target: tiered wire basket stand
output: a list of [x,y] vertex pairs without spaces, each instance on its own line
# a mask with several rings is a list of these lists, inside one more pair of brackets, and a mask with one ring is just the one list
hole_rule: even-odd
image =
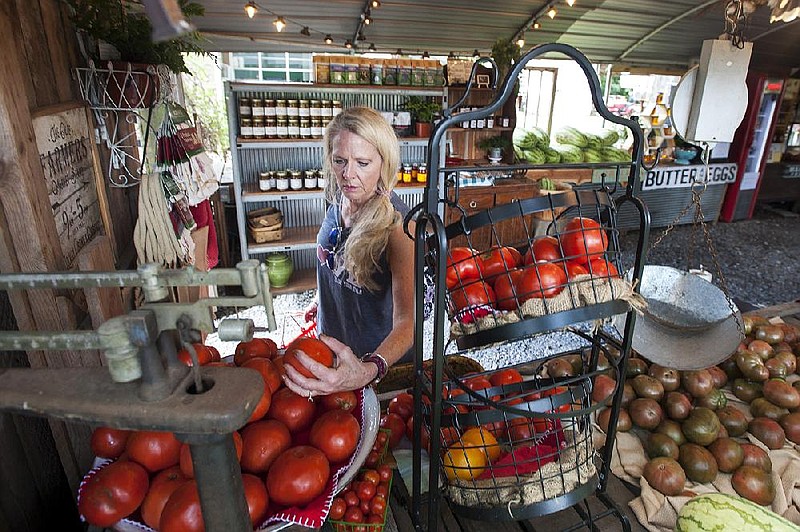
[[[427,493],[423,499],[422,450],[413,453],[412,519],[417,530],[435,531],[443,496],[454,513],[475,520],[526,520],[573,507],[584,521],[577,526],[593,526],[597,519],[615,516],[624,530],[630,531],[628,519],[606,494],[611,458],[635,319],[636,282],[641,276],[649,230],[649,213],[638,196],[643,134],[637,122],[612,115],[603,104],[598,76],[585,56],[566,44],[543,44],[532,49],[511,68],[489,106],[459,113],[458,103],[444,111],[444,119],[435,127],[428,149],[429,180],[422,201],[406,218],[414,221],[417,317],[424,314],[425,275],[434,278],[432,367],[424,368],[424,323],[418,318],[415,333],[414,442],[429,440]],[[451,177],[461,171],[478,171],[487,167],[449,167],[442,162],[440,146],[448,129],[465,121],[494,115],[514,92],[515,81],[528,62],[547,53],[560,53],[579,64],[588,82],[595,110],[609,122],[626,127],[633,140],[631,160],[621,163],[590,163],[562,165],[558,168],[592,169],[594,179],[567,192],[523,199],[464,216],[445,227],[443,211],[458,208],[459,180]],[[549,215],[548,235],[556,237],[563,258],[550,263],[564,272],[564,280],[556,287],[545,290],[544,267],[527,267],[528,284],[513,281],[520,274],[507,267],[494,278],[461,278],[456,264],[464,258],[453,255],[454,238],[472,248],[473,234],[491,232],[491,248],[510,247],[524,253],[535,239],[533,218],[538,212]],[[498,384],[489,380],[497,371],[459,377],[448,361],[449,356],[527,340],[551,331],[567,331],[580,347],[553,354],[530,353],[525,380]],[[565,242],[593,233],[607,239],[604,251],[592,257],[590,275],[572,274],[567,267],[576,252],[566,248]],[[639,236],[631,265],[622,264],[617,214],[624,204],[638,212]],[[496,446],[487,463],[475,468],[459,439],[471,428],[485,439],[485,449]],[[598,374],[611,372],[617,380],[613,396],[602,402],[591,401],[592,383]],[[606,445],[596,447],[593,438],[594,413],[603,406],[611,409]],[[491,167],[522,176],[528,170],[556,167],[552,165],[511,164]],[[508,242],[503,223],[525,228],[523,239]],[[624,328],[617,332],[608,325],[609,317],[625,314]],[[595,495],[606,510],[591,512],[586,499]],[[491,290],[503,276],[508,277],[507,290]],[[615,272],[627,271],[629,281]]]

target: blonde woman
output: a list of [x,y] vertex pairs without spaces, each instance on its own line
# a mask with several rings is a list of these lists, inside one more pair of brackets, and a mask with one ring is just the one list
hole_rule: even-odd
[[361,388],[381,378],[390,365],[402,359],[410,360],[414,329],[413,242],[403,231],[402,219],[409,209],[393,191],[400,159],[399,145],[393,129],[377,111],[365,107],[347,108],[330,122],[325,133],[323,170],[327,179],[326,196],[330,205],[318,234],[317,300],[306,313],[306,320],[316,316],[321,339],[337,354],[335,368],[327,368],[302,354],[298,358],[317,378],[306,378],[290,366],[286,366],[286,385],[297,393],[308,397]]

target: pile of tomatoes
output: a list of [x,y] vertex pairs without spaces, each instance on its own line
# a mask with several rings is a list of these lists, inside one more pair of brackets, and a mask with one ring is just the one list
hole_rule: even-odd
[[454,314],[470,309],[493,309],[509,311],[517,310],[519,305],[532,298],[551,298],[559,294],[569,282],[581,275],[590,275],[594,278],[613,277],[618,276],[617,268],[607,258],[608,238],[605,231],[599,223],[591,218],[579,217],[569,220],[557,236],[543,236],[534,239],[524,254],[514,247],[495,247],[482,254],[468,247],[456,247],[449,250],[446,274],[446,283]]
[[[253,369],[263,376],[264,391],[246,426],[232,435],[240,465],[249,514],[254,528],[268,516],[283,509],[306,506],[324,493],[333,472],[347,464],[358,446],[361,435],[361,422],[352,414],[358,403],[358,396],[352,391],[318,397],[312,402],[283,386],[282,376],[284,364],[291,364],[300,371],[308,371],[295,357],[298,349],[329,367],[333,362],[333,354],[323,342],[312,338],[300,338],[288,346],[284,355],[279,355],[276,344],[268,339],[255,339],[237,345],[233,365]],[[128,431],[99,426],[92,434],[92,449],[96,456],[115,461],[88,475],[81,487],[79,497],[79,510],[89,524],[107,527],[127,517],[140,521],[154,530],[190,532],[204,529],[189,446],[181,442],[170,432]],[[194,344],[200,364],[229,365],[219,361],[214,349],[200,344]],[[182,351],[178,356],[188,365],[191,361],[188,352]]]
[[333,499],[329,515],[333,530],[339,532],[376,532],[382,529],[385,522],[392,477],[392,468],[385,463],[372,468],[363,468],[357,479],[352,482],[337,496]]

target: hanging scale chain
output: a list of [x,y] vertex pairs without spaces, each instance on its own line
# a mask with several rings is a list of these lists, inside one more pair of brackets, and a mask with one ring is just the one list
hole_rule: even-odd
[[744,0],[728,0],[725,10],[725,32],[730,38],[732,44],[741,50],[744,46],[744,27],[746,23],[746,14],[744,6]]

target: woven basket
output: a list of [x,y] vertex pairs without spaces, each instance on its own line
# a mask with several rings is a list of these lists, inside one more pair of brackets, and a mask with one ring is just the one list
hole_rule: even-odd
[[247,215],[248,221],[251,227],[272,227],[279,224],[282,226],[283,219],[283,215],[281,211],[274,207],[266,207],[266,208],[250,211]]
[[281,240],[283,237],[283,224],[282,221],[280,223],[272,226],[255,226],[249,223],[249,230],[252,238],[257,244]]

